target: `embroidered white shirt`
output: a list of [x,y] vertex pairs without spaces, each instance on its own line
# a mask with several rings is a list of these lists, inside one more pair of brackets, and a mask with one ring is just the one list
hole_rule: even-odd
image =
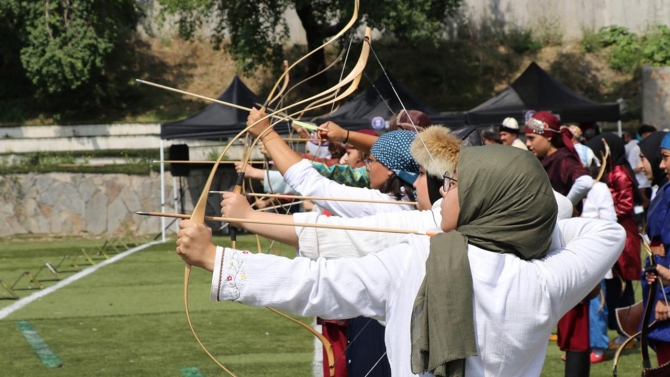
[[[474,293],[473,303],[478,356],[466,359],[466,376],[540,376],[545,356],[548,337],[561,316],[585,297],[617,260],[625,241],[625,231],[616,223],[578,218],[559,221],[552,237],[551,252],[541,260],[524,261],[511,254],[497,254],[469,245],[468,254],[472,272]],[[342,319],[363,316],[388,322],[385,341],[393,376],[413,376],[410,369],[410,325],[413,302],[425,275],[425,262],[429,252],[429,238],[425,236],[407,236],[400,244],[365,257],[330,260],[320,258],[315,261],[300,257],[293,259],[230,249],[217,248],[211,291],[211,299],[235,301],[254,306],[269,306],[300,316],[318,316],[329,319]]]

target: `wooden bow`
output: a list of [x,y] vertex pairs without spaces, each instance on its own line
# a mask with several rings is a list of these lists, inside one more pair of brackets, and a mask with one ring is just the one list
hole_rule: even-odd
[[[213,179],[219,164],[231,146],[239,137],[256,124],[252,124],[234,137],[224,149],[216,161],[205,184],[204,188],[191,216],[191,220],[198,223],[203,224],[205,219],[206,204]],[[277,81],[268,96],[265,105],[269,103],[279,84],[292,68],[318,50],[323,48],[337,39],[347,31],[355,23],[358,16],[359,4],[359,0],[355,0],[354,11],[350,20],[340,32],[328,41],[310,52],[287,68]],[[197,342],[205,352],[218,366],[232,377],[237,377],[227,368],[211,354],[200,340],[194,329],[190,316],[188,306],[188,284],[190,276],[190,265],[186,264],[184,275],[184,297],[187,320],[190,328]],[[274,112],[259,121],[265,120],[269,117],[287,109],[291,108],[320,97],[338,89],[346,84],[340,82],[332,88],[323,93]],[[331,375],[334,375],[334,368],[331,368]],[[247,165],[244,163],[243,168]]]

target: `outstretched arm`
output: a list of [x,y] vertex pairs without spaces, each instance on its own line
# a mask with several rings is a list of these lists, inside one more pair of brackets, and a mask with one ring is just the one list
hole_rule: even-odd
[[379,137],[354,131],[345,130],[335,123],[329,121],[320,125],[320,128],[327,129],[327,131],[319,130],[319,136],[320,138],[352,145],[357,149],[363,152],[369,153],[372,147]]

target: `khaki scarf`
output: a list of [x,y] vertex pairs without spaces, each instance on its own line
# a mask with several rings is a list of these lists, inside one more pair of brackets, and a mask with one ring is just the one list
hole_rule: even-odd
[[412,373],[419,374],[427,371],[439,376],[464,376],[465,358],[477,355],[474,325],[472,276],[467,253],[469,244],[497,253],[512,253],[525,260],[541,258],[547,254],[557,217],[557,205],[546,173],[537,158],[530,152],[507,146],[492,146],[463,148],[460,153],[458,168],[458,197],[460,208],[456,230],[436,236],[431,239],[430,253],[426,263],[426,275],[414,303],[411,326],[412,356]]

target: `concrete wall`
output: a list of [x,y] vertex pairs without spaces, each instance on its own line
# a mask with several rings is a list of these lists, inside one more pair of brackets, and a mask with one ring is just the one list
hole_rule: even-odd
[[[134,215],[136,211],[161,211],[160,176],[156,174],[149,176],[135,176],[119,174],[98,175],[86,174],[49,173],[42,174],[6,175],[0,176],[0,225],[0,237],[28,233],[74,234],[89,233],[95,234],[133,232],[141,234],[156,234],[161,231],[159,218]],[[185,212],[190,213],[198,199],[210,170],[192,170],[190,176],[183,179],[185,192]],[[235,173],[232,167],[224,167],[218,171],[212,185],[212,190],[227,190],[234,184]],[[166,175],[166,212],[174,212],[173,201],[172,178],[168,171]],[[207,215],[220,216],[219,197],[211,194],[208,204]],[[217,224],[212,224],[214,229],[218,229]]]
[[654,125],[660,129],[666,129],[670,128],[670,67],[664,67],[658,68],[646,66],[642,68],[642,96],[643,110],[642,119],[643,123]]
[[581,37],[583,28],[597,30],[601,27],[615,25],[626,27],[636,32],[641,32],[652,26],[660,24],[670,25],[670,0],[563,0],[559,1],[551,0],[464,0],[463,11],[469,21],[478,24],[484,22],[488,23],[493,22],[523,26],[542,29],[555,29],[563,34],[564,38],[572,38]]
[[[580,37],[583,29],[598,29],[604,26],[616,25],[626,27],[636,32],[641,32],[651,26],[659,24],[670,25],[670,1],[665,0],[509,0],[463,0],[462,13],[467,21],[475,27],[485,24],[514,25],[549,30],[557,32],[567,39]],[[142,30],[150,30],[152,34],[160,36],[171,36],[177,31],[173,18],[161,26],[154,20],[159,10],[156,0],[138,0],[149,11]],[[294,9],[288,9],[284,15],[288,21],[290,36],[289,43],[306,44],[305,32]],[[212,32],[214,23],[210,21],[204,23],[202,33],[209,36]]]

